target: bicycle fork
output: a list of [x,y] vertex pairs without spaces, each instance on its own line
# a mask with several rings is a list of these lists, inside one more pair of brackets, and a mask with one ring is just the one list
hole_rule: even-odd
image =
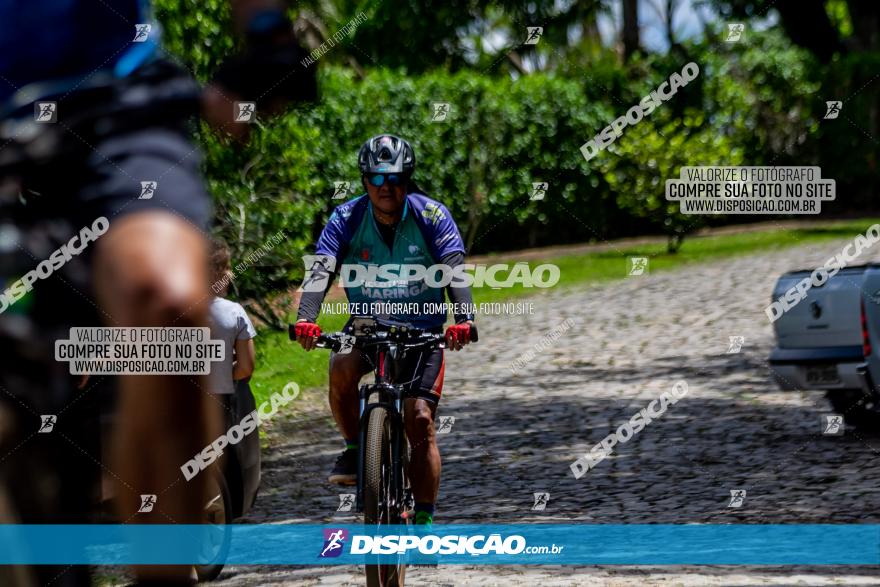
[[[402,402],[399,391],[389,384],[379,386],[366,384],[359,388],[359,438],[356,495],[356,507],[359,512],[363,512],[363,499],[364,465],[366,456],[367,430],[371,412],[375,409],[385,409],[390,420],[391,468],[391,487],[393,496],[399,505],[404,501],[405,456],[406,440],[402,409]],[[392,401],[382,401],[375,403],[367,404],[370,394],[377,393]]]

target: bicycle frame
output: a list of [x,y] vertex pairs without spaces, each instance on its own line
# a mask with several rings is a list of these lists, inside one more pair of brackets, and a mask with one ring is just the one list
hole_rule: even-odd
[[[385,408],[391,418],[392,424],[391,438],[392,450],[392,483],[395,498],[399,504],[404,498],[404,477],[406,473],[402,461],[406,445],[406,438],[404,426],[402,405],[403,397],[403,388],[393,383],[396,372],[396,363],[399,358],[399,349],[397,344],[389,343],[378,350],[374,384],[363,384],[359,389],[359,447],[358,470],[356,490],[356,507],[358,512],[363,512],[363,488],[367,425],[372,409]],[[378,402],[368,403],[370,396],[378,392]]]
[[[435,348],[445,348],[445,336],[439,333],[428,333],[407,325],[381,325],[390,329],[376,333],[377,319],[367,316],[354,316],[351,327],[344,332],[318,336],[317,347],[331,349],[337,352],[355,347],[363,351],[367,348],[375,348],[376,353],[375,378],[374,383],[360,386],[358,393],[359,408],[358,459],[356,490],[356,511],[364,512],[365,463],[366,459],[368,426],[372,410],[381,408],[386,410],[390,421],[391,463],[390,487],[395,508],[399,509],[411,504],[412,495],[406,492],[406,464],[407,439],[405,430],[403,405],[404,389],[396,381],[399,363],[409,350]],[[292,323],[289,328],[290,340],[296,340],[296,328]],[[478,339],[476,328],[471,324],[471,341],[475,343]],[[370,403],[372,394],[378,394],[378,401]],[[355,344],[360,336],[361,343]]]

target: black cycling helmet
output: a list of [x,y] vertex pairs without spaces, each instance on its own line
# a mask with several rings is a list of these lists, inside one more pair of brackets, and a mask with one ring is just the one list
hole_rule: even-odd
[[415,168],[415,155],[411,145],[405,140],[394,135],[384,134],[375,136],[366,141],[361,148],[358,155],[358,165],[362,175],[380,173],[397,173],[411,175]]

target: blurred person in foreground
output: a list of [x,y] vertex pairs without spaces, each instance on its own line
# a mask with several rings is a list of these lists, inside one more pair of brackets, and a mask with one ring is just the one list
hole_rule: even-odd
[[[292,100],[315,98],[314,73],[298,65],[303,57],[281,5],[269,0],[232,0],[234,30],[245,38],[245,52],[223,63],[209,87],[201,92],[187,71],[158,49],[159,26],[150,20],[147,1],[121,0],[115,2],[32,0],[0,3],[0,277],[0,353],[0,523],[85,523],[98,466],[115,480],[119,522],[181,524],[200,522],[206,489],[205,475],[184,483],[179,467],[219,433],[216,404],[206,391],[208,378],[166,375],[118,376],[118,408],[112,441],[115,458],[105,465],[89,442],[91,431],[76,411],[106,378],[72,378],[65,363],[54,361],[54,340],[67,337],[71,326],[160,327],[207,327],[210,301],[205,231],[211,219],[211,204],[199,171],[199,156],[187,133],[188,120],[200,112],[217,130],[243,140],[249,126],[234,123],[234,101],[253,100],[259,113],[278,110]],[[50,584],[57,586],[90,584],[85,566],[57,567],[0,567],[0,585]],[[188,584],[194,580],[191,565],[135,567],[137,584]],[[54,271],[21,288],[21,279],[66,243],[71,245]],[[138,513],[143,493],[157,495],[152,513]],[[55,433],[39,433],[43,414],[56,415]],[[103,230],[86,246],[82,230],[97,225]]]

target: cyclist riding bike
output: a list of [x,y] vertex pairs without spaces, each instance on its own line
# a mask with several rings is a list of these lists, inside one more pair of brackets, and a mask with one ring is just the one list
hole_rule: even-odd
[[[358,163],[366,193],[335,208],[315,247],[318,260],[311,266],[303,289],[294,330],[298,342],[308,351],[314,349],[321,330],[315,322],[335,274],[345,267],[420,265],[426,268],[439,264],[450,270],[464,263],[465,248],[458,228],[446,206],[426,196],[411,178],[417,162],[411,144],[396,136],[384,134],[370,138],[359,150]],[[352,314],[371,315],[380,319],[406,323],[429,332],[442,333],[448,314],[442,306],[445,291],[454,306],[456,323],[446,329],[447,348],[457,351],[470,342],[474,321],[471,292],[458,280],[452,279],[447,287],[432,287],[424,279],[405,282],[370,280],[345,287]],[[413,356],[402,373],[397,373],[397,380],[407,382],[404,409],[404,423],[411,450],[409,475],[415,500],[415,524],[431,524],[439,488],[441,460],[436,441],[434,421],[442,390],[445,362],[442,348]],[[333,353],[330,360],[329,403],[346,446],[331,471],[329,482],[347,485],[356,483],[358,443],[358,383],[361,377],[373,370],[376,360],[356,349],[349,353]],[[320,287],[305,287],[312,279]]]
[[[214,81],[203,93],[185,70],[158,51],[158,24],[152,23],[145,0],[0,2],[0,249],[0,519],[0,523],[83,523],[92,497],[92,476],[100,466],[117,481],[119,522],[200,523],[208,475],[184,482],[179,467],[219,434],[218,406],[203,378],[163,375],[75,380],[54,357],[54,343],[73,326],[180,327],[206,326],[209,301],[205,233],[211,218],[210,198],[200,176],[198,152],[188,137],[188,120],[200,111],[214,126],[239,137],[248,126],[233,123],[233,100],[255,100],[258,113],[274,109],[292,95],[307,99],[315,92],[313,73],[295,72],[303,52],[297,48],[282,7],[270,0],[232,0],[233,21],[246,40],[247,51],[222,65]],[[89,441],[95,428],[80,411],[101,391],[118,397],[113,462],[102,463],[100,451]],[[89,585],[87,566],[0,568],[0,584]],[[178,584],[192,581],[192,566],[136,567],[136,578],[142,584]],[[22,288],[21,281],[51,255],[55,270]],[[80,233],[97,222],[107,232],[86,246]],[[52,252],[68,241],[75,253],[59,266]],[[138,513],[144,493],[152,499],[153,515]],[[35,128],[37,140],[25,142]],[[118,378],[118,390],[106,384]]]

